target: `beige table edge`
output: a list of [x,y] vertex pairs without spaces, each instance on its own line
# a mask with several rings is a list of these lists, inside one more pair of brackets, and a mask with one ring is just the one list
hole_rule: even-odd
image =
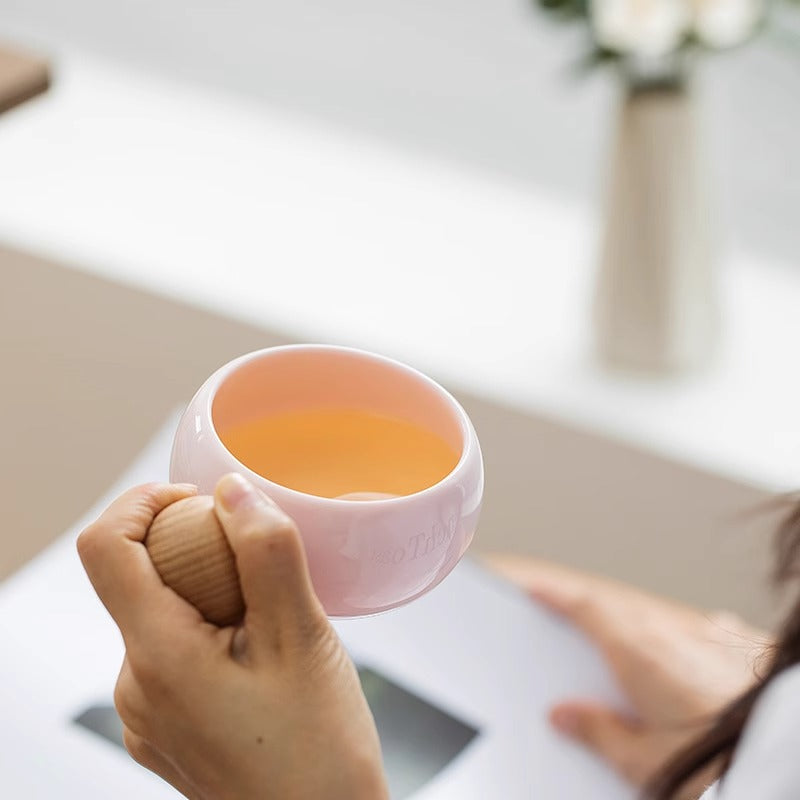
[[[0,537],[0,578],[7,576],[69,526],[105,491],[171,411],[185,402],[214,368],[242,352],[289,341],[286,336],[126,287],[27,254],[0,248],[0,352],[6,375],[0,403],[5,429],[0,465],[5,515]],[[706,606],[728,606],[760,621],[772,617],[772,604],[763,579],[769,562],[769,533],[775,517],[747,513],[767,499],[763,492],[540,417],[505,408],[452,388],[473,419],[484,449],[487,479],[484,510],[475,550],[512,549],[600,571]]]

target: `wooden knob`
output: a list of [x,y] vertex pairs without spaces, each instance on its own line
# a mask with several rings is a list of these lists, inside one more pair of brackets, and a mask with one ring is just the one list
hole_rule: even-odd
[[161,511],[151,525],[144,543],[155,566],[165,584],[198,609],[207,621],[220,626],[232,625],[242,621],[244,606],[234,556],[214,510],[214,499],[209,496],[194,496],[175,502]]

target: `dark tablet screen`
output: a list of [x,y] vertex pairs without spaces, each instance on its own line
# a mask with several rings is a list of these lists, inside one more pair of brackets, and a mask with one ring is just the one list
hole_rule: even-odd
[[[372,669],[360,667],[358,671],[366,698],[374,715],[382,746],[385,767],[392,797],[396,800],[408,798],[448,765],[472,740],[478,733],[477,729],[460,720],[395,683]],[[122,725],[112,704],[101,704],[89,707],[76,716],[74,721],[114,743],[122,747]]]

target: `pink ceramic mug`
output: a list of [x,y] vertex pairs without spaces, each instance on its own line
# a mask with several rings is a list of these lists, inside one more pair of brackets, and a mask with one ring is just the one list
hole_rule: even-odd
[[[212,493],[220,476],[232,471],[242,474],[268,494],[296,521],[303,539],[316,592],[329,616],[345,617],[372,614],[405,604],[433,588],[454,568],[469,545],[477,525],[483,490],[483,465],[479,444],[472,424],[460,404],[434,381],[417,371],[391,359],[355,349],[321,345],[292,345],[256,351],[236,359],[217,370],[197,392],[181,419],[175,436],[170,469],[171,481],[196,483],[201,493]],[[438,483],[417,493],[385,499],[355,500],[325,498],[293,490],[252,471],[230,454],[216,430],[282,412],[342,408],[362,410],[410,422],[440,436],[461,455],[454,469]]]

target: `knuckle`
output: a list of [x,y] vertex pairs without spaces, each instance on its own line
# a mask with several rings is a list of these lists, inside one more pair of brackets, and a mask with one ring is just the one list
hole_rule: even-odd
[[299,547],[299,533],[294,523],[287,517],[281,516],[270,525],[267,536],[268,543],[271,549],[290,550],[294,551]]
[[96,521],[89,525],[79,534],[76,544],[79,555],[83,560],[90,559],[98,547],[102,532],[100,523]]
[[140,646],[128,653],[131,678],[141,696],[146,700],[163,702],[181,691],[186,674],[206,663],[208,654],[206,648],[200,645],[193,637],[166,631],[150,639],[146,647]]
[[145,716],[145,711],[142,707],[140,698],[129,681],[119,679],[115,688],[113,698],[115,708],[120,718],[126,727],[138,730],[142,729],[142,722]]
[[153,481],[137,485],[134,490],[141,500],[148,501],[153,501],[157,499],[160,491],[163,487],[163,484]]
[[244,525],[240,533],[242,543],[244,547],[261,549],[265,547],[271,551],[292,551],[299,543],[299,535],[296,527],[292,520],[281,514],[270,514],[254,519],[248,520]]
[[146,743],[142,738],[126,728],[123,730],[123,741],[125,748],[131,757],[138,763],[143,766],[147,767],[150,760],[150,750]]
[[583,589],[572,594],[565,602],[565,607],[568,614],[571,618],[578,619],[586,619],[596,612],[596,600],[589,591]]
[[149,524],[156,512],[164,506],[163,493],[164,486],[156,482],[149,482],[138,486],[131,492],[126,517],[128,522],[138,525],[145,522]]
[[590,749],[599,751],[602,746],[606,744],[598,721],[593,714],[589,714],[583,713],[578,716],[576,722],[576,731],[577,735]]
[[151,651],[144,654],[130,651],[128,655],[131,672],[142,692],[146,695],[163,692],[167,687],[167,682],[165,671],[157,654]]

